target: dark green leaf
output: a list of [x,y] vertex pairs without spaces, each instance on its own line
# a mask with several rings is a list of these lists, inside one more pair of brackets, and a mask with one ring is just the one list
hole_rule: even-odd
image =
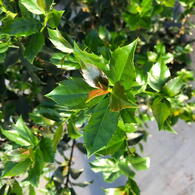
[[142,8],[140,14],[142,17],[145,16],[151,16],[153,8],[153,0],[144,0],[143,2],[142,0],[141,6]]
[[144,170],[149,168],[150,166],[150,159],[147,157],[142,157],[136,156],[134,157],[132,156],[128,158],[128,162],[130,162],[134,169],[135,168],[137,170]]
[[171,123],[169,119],[167,119],[164,123],[162,129],[168,131],[172,133],[177,134],[177,132],[172,128]]
[[134,53],[136,48],[137,42],[137,40],[135,40],[135,41],[128,45],[117,49],[113,52],[110,64],[110,77],[113,82],[114,83],[119,82],[123,85],[125,89],[129,89],[135,80],[136,76],[134,64]]
[[70,170],[70,174],[73,179],[77,179],[83,172],[85,170],[81,169],[77,169],[71,168]]
[[159,129],[161,130],[163,127],[164,123],[170,114],[171,112],[171,106],[169,102],[165,99],[160,98],[162,97],[157,97],[153,102],[151,108],[152,106],[152,111],[155,118],[158,124]]
[[49,38],[50,40],[56,48],[63,52],[68,53],[72,53],[73,51],[72,47],[68,41],[63,37],[58,29],[54,30],[48,28]]
[[56,128],[55,133],[53,139],[53,147],[55,150],[57,146],[61,139],[62,139],[64,127],[63,128],[63,124],[58,124],[60,125]]
[[11,187],[11,189],[8,195],[23,195],[23,192],[21,187],[17,181],[15,179],[14,182]]
[[102,172],[103,174],[104,180],[108,182],[112,182],[119,178],[121,175],[120,170],[117,163],[115,162],[111,159],[98,159],[90,163],[91,166],[93,171],[96,172]]
[[26,146],[35,145],[37,142],[37,138],[33,135],[31,130],[28,128],[24,122],[21,117],[17,120],[17,121],[15,125],[13,126],[12,130],[1,130],[4,136],[5,136],[10,140],[22,146]]
[[88,93],[94,88],[89,87],[81,78],[72,78],[74,79],[66,80],[60,83],[58,87],[48,94],[46,96],[52,99],[59,104],[67,107],[76,106],[80,104],[84,104],[87,99],[88,95]]
[[118,166],[122,174],[128,177],[128,178],[132,178],[136,175],[135,174],[131,169],[128,163],[129,162],[125,160],[121,160],[118,162]]
[[121,120],[119,120],[118,125],[118,127],[122,130],[127,133],[132,133],[136,131],[136,129],[137,131],[136,124],[132,123],[125,123]]
[[84,153],[82,154],[87,154],[87,152],[86,148],[85,148],[83,143],[76,143],[76,145],[80,152]]
[[29,41],[25,50],[25,51],[24,55],[27,60],[31,63],[33,63],[33,61],[34,59],[41,50],[43,46],[45,41],[44,42],[44,37],[42,33],[38,33],[33,35],[32,36]]
[[178,77],[175,78],[168,81],[164,86],[162,90],[162,91],[164,94],[170,96],[168,97],[172,97],[180,93],[182,88],[184,84],[183,80],[182,78],[178,76]]
[[0,54],[1,54],[7,51],[9,47],[10,43],[9,42],[5,42],[5,43],[0,42]]
[[125,124],[126,123],[136,123],[135,113],[135,109],[133,108],[131,109],[127,109],[123,110],[122,109],[120,113],[122,118]]
[[0,189],[0,194],[5,195],[5,191],[7,186],[5,183]]
[[74,54],[81,66],[81,67],[86,69],[90,68],[94,66],[105,73],[107,76],[109,69],[107,65],[107,60],[105,60],[102,56],[98,56],[92,53],[87,53],[89,52],[83,51],[81,50],[75,42],[74,45]]
[[39,183],[40,176],[41,176],[44,165],[44,158],[42,153],[39,147],[38,147],[35,152],[35,156],[34,163],[33,167],[29,170],[28,175],[28,176],[25,180],[29,181],[32,185],[37,187]]
[[41,9],[45,12],[49,11],[53,2],[53,0],[37,0],[37,3]]
[[124,90],[124,87],[122,86],[118,83],[117,82],[112,90],[111,96],[111,100],[110,105],[111,110],[116,112],[121,110],[124,109],[129,108],[136,107],[136,105],[133,100],[129,100]]
[[88,151],[88,154],[91,155],[93,154],[107,145],[112,137],[114,133],[117,129],[117,125],[118,121],[119,113],[115,112],[110,112],[109,105],[109,99],[107,98],[103,100],[102,100],[95,108],[91,118],[87,126],[85,127],[84,132],[84,142]]
[[102,40],[100,39],[98,34],[97,31],[93,30],[91,31],[86,35],[85,42],[88,47],[93,51],[97,51],[98,47],[100,47],[104,45]]
[[75,125],[71,120],[71,118],[68,122],[67,129],[68,127],[68,134],[72,139],[76,139],[82,136],[82,135],[76,127]]
[[[61,117],[58,111],[52,108],[46,107],[42,106],[44,107],[40,107],[39,112],[43,117],[46,117],[47,122],[51,124],[50,125],[52,124],[51,119],[53,121],[61,121]],[[51,120],[49,120],[50,118]]]
[[129,179],[127,183],[127,187],[129,194],[130,195],[140,195],[140,190],[137,184],[133,179]]
[[29,11],[35,14],[43,14],[44,13],[42,9],[40,7],[37,2],[37,0],[20,0],[20,3]]
[[120,152],[123,153],[124,151],[123,152],[121,148],[123,147],[123,146],[125,142],[125,138],[126,138],[125,134],[121,129],[117,128],[117,129],[113,135],[111,139],[107,145],[107,146],[103,148],[104,149],[98,151],[98,154],[105,155],[110,155],[114,154],[114,153],[119,151],[120,148]]
[[165,45],[160,42],[157,42],[156,46],[155,44],[155,49],[157,53],[161,56],[162,56],[166,53],[166,49]]
[[23,173],[28,169],[31,164],[31,160],[29,159],[27,159],[21,162],[7,162],[5,165],[2,176],[4,177],[8,177],[17,176]]
[[[157,2],[168,7],[174,7],[175,3],[175,0],[165,0],[161,1],[159,1]],[[188,2],[188,1],[187,0],[187,2]]]
[[61,18],[64,12],[65,11],[58,11],[54,9],[55,10],[50,11],[48,15],[47,16],[47,21],[48,25],[52,28],[57,28],[59,26]]
[[54,149],[52,144],[52,140],[46,137],[42,138],[39,144],[40,145],[40,149],[42,153],[43,159],[45,162],[52,163],[54,160],[54,156],[55,154]]
[[37,20],[32,18],[16,18],[5,30],[5,34],[8,34],[18,36],[28,36],[36,33],[40,31],[41,27],[41,23]]
[[34,188],[30,183],[29,188],[29,195],[36,195],[36,193]]
[[148,80],[149,78],[148,82],[151,88],[157,91],[161,90],[161,89],[166,82],[170,76],[170,72],[168,68],[164,62],[162,61],[160,61],[153,65],[149,73],[148,74]]
[[68,54],[60,53],[56,53],[50,58],[50,62],[55,65],[57,66],[57,68],[68,70],[75,70],[80,68],[80,66],[76,60],[75,60],[74,56]]

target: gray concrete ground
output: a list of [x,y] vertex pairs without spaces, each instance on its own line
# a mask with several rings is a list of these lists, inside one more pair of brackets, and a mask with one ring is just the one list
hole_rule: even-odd
[[195,193],[195,143],[194,139],[195,135],[195,124],[189,126],[181,120],[175,127],[175,129],[178,133],[177,135],[171,134],[168,132],[161,131],[161,132],[158,131],[156,125],[153,123],[150,124],[150,129],[149,131],[152,135],[144,146],[144,154],[151,157],[151,165],[150,169],[146,171],[138,172],[137,179],[138,183],[141,187],[142,195],[194,195]]
[[[156,124],[153,122],[150,123],[149,132],[151,135],[148,140],[144,145],[144,151],[143,156],[150,156],[151,160],[151,166],[149,170],[145,171],[137,172],[136,180],[141,188],[141,195],[195,195],[195,143],[194,139],[195,135],[195,124],[189,125],[181,121],[175,126],[175,130],[179,133],[176,135],[168,132],[162,131],[158,131]],[[82,155],[79,151],[76,151],[74,158],[77,163],[76,167],[85,169],[84,173],[80,179],[81,181],[86,180],[94,180],[94,183],[87,187],[83,189],[81,188],[77,188],[78,195],[82,194],[89,195],[105,195],[101,188],[105,188],[112,187],[120,185],[124,183],[124,179],[122,178],[113,184],[107,184],[103,182],[101,174],[97,174],[92,172],[87,162],[87,158]]]

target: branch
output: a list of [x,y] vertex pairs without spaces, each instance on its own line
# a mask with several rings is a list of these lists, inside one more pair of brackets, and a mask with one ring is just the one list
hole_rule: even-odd
[[66,179],[65,188],[67,188],[69,183],[70,173],[70,172],[72,161],[74,149],[74,147],[76,143],[75,139],[74,139],[71,147],[71,151],[68,165],[68,171]]

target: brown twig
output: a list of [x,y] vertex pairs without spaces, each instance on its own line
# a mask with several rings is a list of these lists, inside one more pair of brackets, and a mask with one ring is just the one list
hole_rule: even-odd
[[76,143],[76,142],[74,139],[71,147],[71,149],[70,156],[68,164],[68,171],[66,179],[65,187],[67,188],[69,183],[70,173],[70,172],[72,161],[74,149],[74,147]]

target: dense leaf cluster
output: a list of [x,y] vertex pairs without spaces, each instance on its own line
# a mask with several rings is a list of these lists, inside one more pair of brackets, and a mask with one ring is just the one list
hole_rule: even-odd
[[[193,25],[188,19],[194,11],[194,0],[126,0],[122,1],[114,0],[69,0],[65,1],[41,0],[0,0],[0,67],[0,121],[1,125],[0,136],[0,194],[34,195],[40,190],[43,194],[60,195],[75,195],[74,186],[85,187],[93,181],[81,182],[74,181],[82,174],[83,170],[74,169],[74,148],[79,149],[85,156],[95,156],[95,160],[90,163],[93,172],[102,172],[105,182],[112,182],[123,175],[127,177],[126,184],[115,188],[105,189],[105,194],[110,195],[140,195],[140,190],[134,179],[136,171],[148,169],[150,162],[149,157],[144,157],[142,143],[148,139],[147,122],[153,119],[157,122],[158,129],[176,133],[173,127],[180,119],[190,122],[195,121],[195,105],[191,100],[194,95],[194,91],[190,83],[193,78],[192,72],[183,68],[190,64],[189,54],[193,51],[190,44],[192,40],[188,36]],[[40,187],[40,179],[46,183],[45,187]]]

